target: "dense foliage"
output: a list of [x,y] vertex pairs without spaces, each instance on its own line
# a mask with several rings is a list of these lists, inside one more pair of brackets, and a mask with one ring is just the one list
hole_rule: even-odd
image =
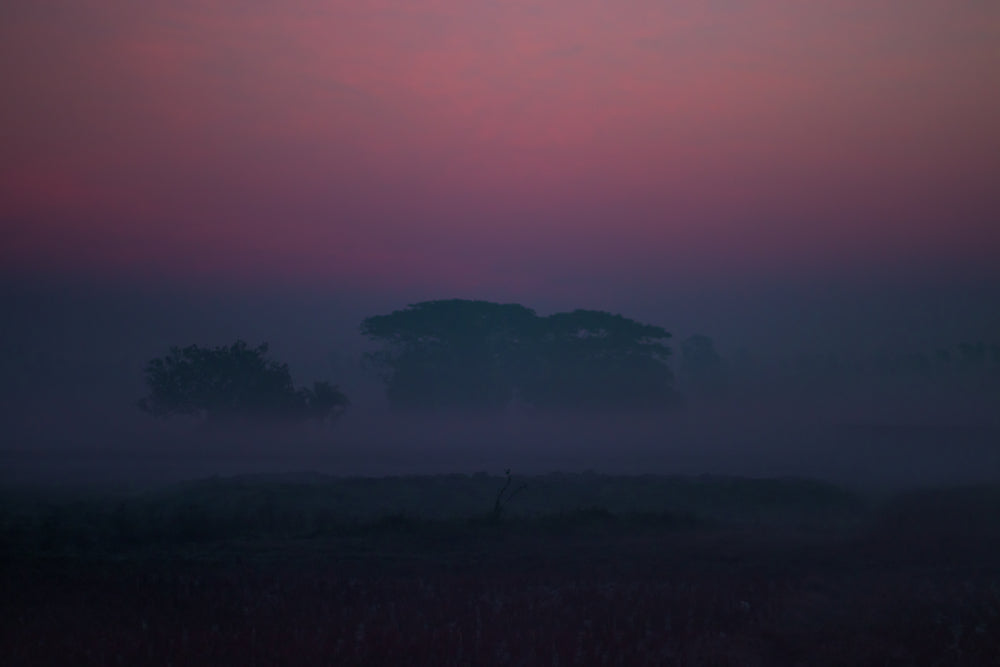
[[392,313],[365,319],[360,330],[370,339],[383,344],[381,349],[368,355],[368,362],[382,374],[390,401],[396,407],[431,408],[502,408],[515,399],[540,408],[664,407],[674,396],[671,371],[667,363],[671,352],[667,344],[670,334],[662,328],[601,311],[579,310],[539,318],[533,310],[520,305],[454,299],[423,302]]
[[327,419],[335,417],[346,408],[349,402],[346,396],[330,383],[318,381],[310,388],[296,388],[286,365],[267,358],[268,346],[265,342],[254,349],[241,340],[232,345],[208,348],[193,345],[183,348],[173,347],[167,356],[151,360],[146,366],[145,377],[150,393],[138,403],[141,409],[155,416],[191,415],[213,421],[239,419]]

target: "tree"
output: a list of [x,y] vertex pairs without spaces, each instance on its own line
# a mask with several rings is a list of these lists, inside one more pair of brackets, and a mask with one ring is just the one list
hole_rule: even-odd
[[671,335],[661,327],[640,323],[622,316],[600,311],[578,309],[569,313],[557,313],[541,320],[536,345],[536,362],[531,367],[532,371],[522,390],[525,400],[534,405],[557,408],[586,408],[609,407],[656,408],[670,403],[674,399],[673,376],[668,364],[671,351],[667,343]]
[[383,343],[383,349],[366,355],[367,363],[378,371],[387,385],[387,393],[391,403],[398,407],[436,408],[451,407],[492,409],[506,405],[511,399],[515,386],[520,349],[536,318],[534,311],[519,305],[453,299],[423,302],[387,315],[369,317],[362,322],[361,331],[367,338]]
[[532,310],[520,305],[454,299],[419,303],[386,315],[367,318],[361,325],[362,333],[383,347],[367,355],[367,363],[381,373],[391,405],[406,408],[501,409],[515,397],[541,408],[630,406],[635,407],[661,407],[672,395],[672,375],[666,363],[670,350],[665,341],[671,336],[663,329],[599,311],[580,310],[540,318]]
[[145,369],[145,379],[150,391],[149,395],[139,401],[139,408],[153,416],[166,417],[181,415],[195,416],[213,422],[247,419],[258,420],[276,420],[333,419],[349,405],[348,397],[328,382],[315,382],[311,388],[295,388],[287,365],[267,358],[268,343],[252,348],[239,339],[234,345],[208,348],[192,345],[184,348],[172,347],[167,356],[150,360]]

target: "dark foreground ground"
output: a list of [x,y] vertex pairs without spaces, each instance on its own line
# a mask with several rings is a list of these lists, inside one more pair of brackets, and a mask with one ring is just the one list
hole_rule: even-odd
[[274,664],[375,665],[1000,665],[1000,487],[986,485],[915,491],[885,497],[863,496],[820,482],[726,478],[609,477],[586,474],[535,476],[495,514],[496,499],[505,479],[486,475],[344,479],[310,476],[216,479],[141,492],[8,490],[3,494],[0,587],[0,654],[5,665]]

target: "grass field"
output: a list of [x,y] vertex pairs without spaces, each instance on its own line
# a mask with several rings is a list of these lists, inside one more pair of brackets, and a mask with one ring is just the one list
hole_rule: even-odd
[[0,649],[6,665],[222,664],[437,665],[1000,665],[1000,486],[926,489],[877,498],[816,481],[703,477],[615,477],[596,474],[515,477],[507,492],[526,486],[494,512],[504,477],[481,475],[336,479],[316,475],[216,478],[143,491],[10,489],[3,491]]

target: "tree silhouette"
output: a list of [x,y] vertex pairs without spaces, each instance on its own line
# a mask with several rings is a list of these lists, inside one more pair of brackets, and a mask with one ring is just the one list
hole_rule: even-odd
[[391,405],[406,408],[500,409],[516,397],[539,408],[660,407],[672,397],[672,375],[666,363],[670,350],[665,341],[671,335],[661,328],[598,311],[579,310],[541,318],[525,306],[456,299],[418,303],[386,315],[367,318],[361,325],[362,334],[382,344],[382,348],[365,356],[369,365],[381,373]]
[[252,348],[239,339],[234,345],[208,348],[192,345],[184,348],[172,347],[167,356],[150,360],[145,369],[145,377],[150,393],[138,403],[140,409],[155,416],[166,417],[181,415],[197,416],[211,422],[230,421],[235,419],[276,420],[333,419],[349,405],[347,397],[329,382],[315,382],[311,388],[295,388],[286,364],[267,359],[268,343]]
[[472,408],[497,408],[507,404],[513,395],[519,362],[523,359],[523,348],[536,317],[533,311],[519,305],[455,299],[423,302],[387,315],[369,317],[362,322],[361,330],[364,335],[383,344],[383,349],[366,355],[367,363],[379,372],[386,383],[388,397],[394,406],[425,408],[453,407]]
[[541,320],[535,350],[535,362],[529,366],[530,372],[522,387],[523,398],[529,403],[540,406],[556,408],[636,407],[660,407],[671,401],[674,395],[672,374],[668,365],[671,350],[667,344],[670,334],[661,327],[640,323],[622,316],[591,310],[576,310],[569,313],[555,314]]

